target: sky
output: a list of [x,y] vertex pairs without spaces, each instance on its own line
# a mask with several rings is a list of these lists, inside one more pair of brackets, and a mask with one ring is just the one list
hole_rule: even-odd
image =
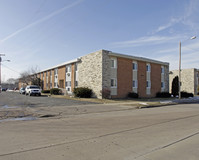
[[[179,42],[182,42],[182,68],[199,68],[199,3],[199,0],[0,0],[0,53],[6,54],[2,58],[2,81],[4,82],[11,78],[19,78],[19,74],[32,68],[36,68],[42,70],[102,49],[109,50],[118,53],[158,60],[170,63],[170,70],[178,69],[179,61]],[[192,35],[198,38],[191,40]],[[5,61],[10,60],[10,62]]]

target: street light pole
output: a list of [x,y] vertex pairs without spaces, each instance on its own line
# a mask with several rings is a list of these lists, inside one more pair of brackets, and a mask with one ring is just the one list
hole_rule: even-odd
[[181,40],[179,43],[179,81],[178,79],[179,83],[179,85],[178,83],[179,87],[179,99],[181,99]]
[[2,60],[1,56],[5,56],[5,54],[0,54],[0,93],[1,91],[1,64]]
[[[181,80],[181,40],[179,43],[179,81],[178,79],[179,85],[179,99],[181,99],[181,83],[182,85]],[[196,36],[194,36],[190,38],[191,40],[196,39]]]

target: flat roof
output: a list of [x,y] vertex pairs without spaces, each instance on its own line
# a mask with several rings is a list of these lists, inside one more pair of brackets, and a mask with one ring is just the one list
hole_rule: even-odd
[[169,63],[168,62],[164,62],[160,61],[147,58],[134,56],[122,54],[109,51],[109,55],[112,56],[114,56],[124,58],[128,58],[129,59],[141,61],[154,63],[164,65],[169,65]]
[[65,65],[66,65],[80,61],[80,58],[78,58],[76,59],[62,63],[52,67],[42,70],[39,72],[38,73],[44,72],[50,70],[61,67]]
[[[126,58],[130,59],[135,60],[154,63],[164,65],[169,65],[169,63],[168,62],[164,62],[160,61],[147,58],[134,56],[123,54],[117,53],[110,51],[102,49],[102,50],[99,51],[105,51],[109,52],[108,55],[117,57]],[[65,62],[49,68],[42,70],[41,71],[36,73],[36,74],[50,70],[61,67],[65,65],[71,64],[77,62],[79,62],[83,56],[82,56],[78,58],[70,61]],[[94,53],[96,52],[91,52]],[[89,55],[88,53],[87,55]]]

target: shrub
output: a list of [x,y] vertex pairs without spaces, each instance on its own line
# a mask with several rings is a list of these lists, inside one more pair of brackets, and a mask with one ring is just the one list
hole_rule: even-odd
[[79,88],[74,88],[74,93],[75,97],[86,98],[90,98],[91,97],[93,92],[92,91],[92,90],[86,87],[77,87]]
[[175,98],[177,94],[178,96],[179,88],[179,83],[178,76],[177,76],[173,79],[172,84],[172,94]]
[[129,98],[138,98],[140,96],[138,94],[133,92],[129,92],[128,95]]
[[111,93],[110,89],[106,88],[103,88],[100,92],[102,96],[102,98],[108,99],[109,97],[110,99],[110,93]]
[[194,96],[193,93],[183,92],[185,91],[181,92],[181,97],[188,98],[189,97],[193,97]]
[[63,92],[59,89],[57,88],[54,88],[50,89],[50,94],[55,95],[59,95]]
[[42,93],[50,93],[50,90],[42,90]]
[[199,86],[198,84],[197,91],[198,96],[199,94]]
[[157,98],[167,98],[171,97],[171,94],[168,92],[157,92],[156,95]]

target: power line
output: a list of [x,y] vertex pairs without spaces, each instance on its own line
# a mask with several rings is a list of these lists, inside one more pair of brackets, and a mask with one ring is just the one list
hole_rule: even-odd
[[21,74],[21,73],[7,66],[3,64],[1,65],[8,69],[14,72],[16,72],[20,74]]

